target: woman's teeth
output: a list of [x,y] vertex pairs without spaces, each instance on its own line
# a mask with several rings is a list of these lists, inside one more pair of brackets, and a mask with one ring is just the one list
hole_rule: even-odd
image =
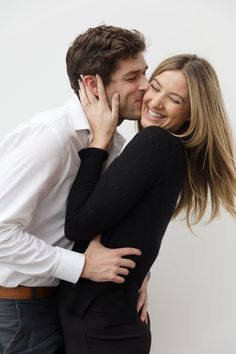
[[152,118],[165,118],[165,116],[159,113],[157,113],[153,111],[150,109],[149,108],[148,113],[149,117]]

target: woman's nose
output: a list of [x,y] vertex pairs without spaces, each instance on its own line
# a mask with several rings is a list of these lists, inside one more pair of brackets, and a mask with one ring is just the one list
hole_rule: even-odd
[[164,99],[160,92],[156,92],[154,93],[153,94],[153,95],[151,99],[151,101],[153,108],[158,109],[162,109],[164,105]]

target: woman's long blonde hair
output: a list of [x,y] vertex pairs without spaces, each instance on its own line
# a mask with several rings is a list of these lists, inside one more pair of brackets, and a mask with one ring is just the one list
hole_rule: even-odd
[[236,217],[235,203],[236,187],[236,170],[233,152],[233,141],[231,128],[225,109],[218,79],[213,67],[206,60],[193,55],[184,54],[171,57],[163,61],[156,69],[151,76],[150,81],[157,75],[168,70],[180,70],[185,74],[188,85],[191,109],[191,116],[189,124],[181,134],[176,134],[181,140],[185,148],[187,163],[187,172],[184,184],[175,210],[174,217],[176,217],[181,211],[185,211],[188,226],[201,220],[206,210],[209,200],[211,204],[210,222],[220,213],[220,206],[224,207],[233,217]]

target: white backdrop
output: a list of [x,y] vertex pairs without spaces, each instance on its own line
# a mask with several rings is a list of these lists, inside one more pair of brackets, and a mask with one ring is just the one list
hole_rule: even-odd
[[[235,85],[236,79],[236,4],[234,0],[161,0],[147,0],[143,2],[121,0],[117,1],[95,0],[39,0],[0,0],[0,41],[1,45],[0,86],[0,111],[1,123],[0,138],[21,121],[42,110],[62,105],[72,95],[65,69],[65,54],[69,45],[78,34],[90,27],[105,23],[128,28],[136,28],[143,32],[149,44],[146,58],[150,66],[149,73],[153,70],[157,63],[168,56],[185,52],[194,53],[206,57],[214,66],[219,76],[227,108],[234,130],[235,137],[236,125]],[[236,222],[224,213],[221,218],[209,225],[202,224],[194,228],[198,237],[193,236],[181,221],[171,223],[164,238],[160,254],[152,271],[149,290],[149,308],[151,316],[153,337],[152,354],[236,354]],[[120,130],[129,139],[134,133],[133,123],[123,123]]]

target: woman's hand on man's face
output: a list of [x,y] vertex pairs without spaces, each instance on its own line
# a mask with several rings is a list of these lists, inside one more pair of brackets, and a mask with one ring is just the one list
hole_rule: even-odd
[[86,86],[83,80],[79,81],[80,88],[79,93],[81,103],[88,119],[91,127],[93,137],[88,146],[93,147],[101,148],[106,150],[116,130],[118,122],[119,114],[119,96],[117,92],[112,96],[111,109],[108,103],[104,86],[102,81],[100,77],[96,75],[97,86],[98,94],[97,98],[92,91]]

